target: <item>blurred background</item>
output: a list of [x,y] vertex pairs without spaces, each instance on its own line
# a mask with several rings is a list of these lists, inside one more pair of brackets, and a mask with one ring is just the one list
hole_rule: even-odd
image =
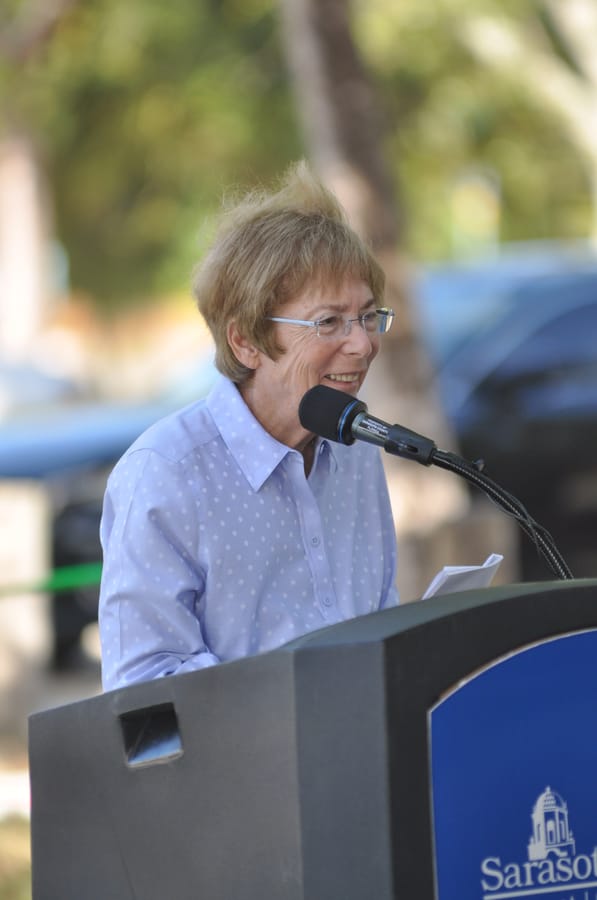
[[[191,272],[206,246],[223,197],[252,186],[272,183],[290,163],[304,156],[341,199],[354,225],[372,245],[388,275],[388,303],[398,310],[398,323],[365,387],[371,413],[430,435],[442,447],[485,462],[487,474],[516,495],[551,533],[576,576],[597,576],[597,82],[597,0],[183,0],[167,5],[157,0],[0,0],[0,898],[28,898],[26,716],[35,710],[99,691],[96,620],[101,498],[109,469],[138,433],[161,415],[206,393],[214,377],[210,342],[190,295]],[[479,564],[490,551],[503,552],[502,581],[553,578],[529,540],[486,500],[446,473],[386,459],[401,559],[399,583],[404,601],[414,600],[442,564]]]

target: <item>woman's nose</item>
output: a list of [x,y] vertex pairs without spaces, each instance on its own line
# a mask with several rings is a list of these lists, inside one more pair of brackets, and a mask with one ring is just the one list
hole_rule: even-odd
[[349,347],[349,352],[365,355],[369,355],[375,334],[368,332],[359,319],[350,319],[350,330],[344,337],[344,345]]

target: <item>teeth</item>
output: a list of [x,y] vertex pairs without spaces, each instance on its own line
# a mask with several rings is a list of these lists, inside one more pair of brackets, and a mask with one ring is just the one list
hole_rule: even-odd
[[358,380],[358,375],[328,375],[327,378],[333,381],[338,381],[348,383],[354,382]]

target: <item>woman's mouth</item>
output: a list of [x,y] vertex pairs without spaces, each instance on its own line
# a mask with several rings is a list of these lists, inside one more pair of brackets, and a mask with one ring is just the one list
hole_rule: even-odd
[[324,377],[329,380],[337,383],[352,384],[357,383],[360,379],[359,374],[351,373],[353,374],[329,374]]

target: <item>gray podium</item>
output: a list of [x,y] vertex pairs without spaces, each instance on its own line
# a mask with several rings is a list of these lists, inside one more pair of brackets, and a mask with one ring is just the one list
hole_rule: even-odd
[[439,697],[468,675],[516,649],[553,636],[597,627],[597,579],[509,586],[450,595],[374,614],[316,632],[275,652],[189,674],[138,685],[31,716],[29,725],[32,802],[33,900],[397,900],[434,898],[434,859],[429,777],[428,713]]

